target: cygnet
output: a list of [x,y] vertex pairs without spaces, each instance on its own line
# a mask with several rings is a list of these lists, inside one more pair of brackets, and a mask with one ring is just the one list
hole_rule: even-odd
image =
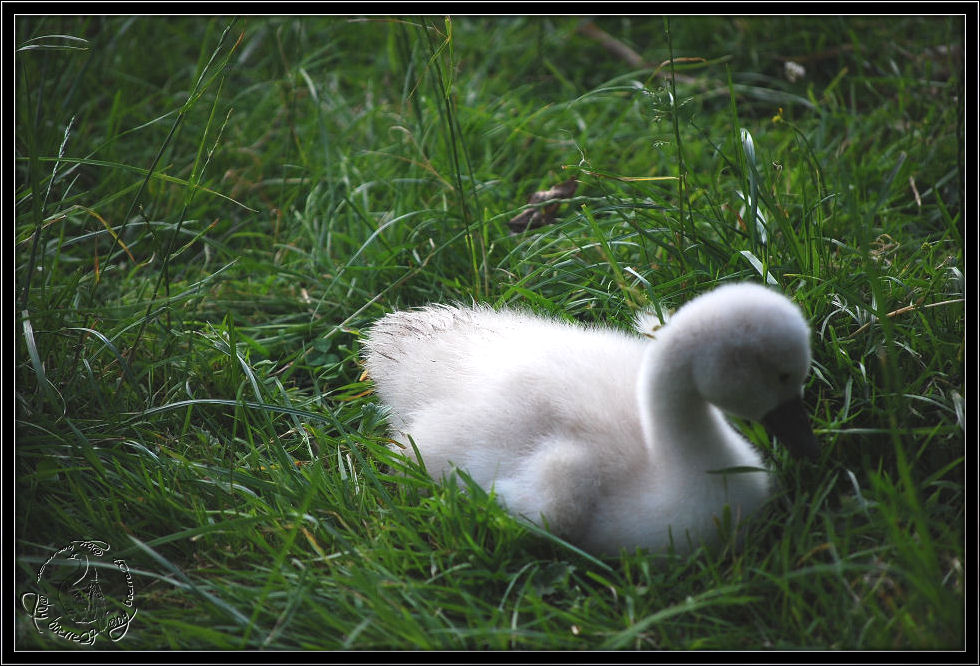
[[[388,314],[371,327],[364,342],[364,364],[380,398],[388,408],[392,436],[411,457],[414,442],[430,475],[439,479],[459,467],[510,511],[595,554],[613,554],[637,548],[687,550],[694,545],[715,543],[726,505],[738,520],[760,507],[770,494],[770,477],[759,452],[726,421],[725,413],[762,423],[797,457],[815,458],[819,449],[802,402],[802,387],[811,364],[810,328],[800,309],[783,295],[757,284],[735,283],[719,287],[686,303],[662,326],[647,335],[569,323],[513,309],[496,310],[483,306],[435,305]],[[647,329],[650,316],[637,320]]]

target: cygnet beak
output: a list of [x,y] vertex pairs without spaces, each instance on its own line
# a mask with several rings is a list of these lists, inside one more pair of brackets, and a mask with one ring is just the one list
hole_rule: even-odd
[[780,405],[764,416],[761,422],[771,434],[778,438],[787,448],[794,457],[815,459],[819,453],[819,446],[811,427],[808,415],[801,398],[795,398]]

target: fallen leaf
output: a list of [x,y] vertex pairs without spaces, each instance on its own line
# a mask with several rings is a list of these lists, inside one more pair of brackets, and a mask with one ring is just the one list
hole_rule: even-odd
[[[511,219],[508,223],[512,234],[518,233],[550,224],[554,222],[554,218],[560,206],[560,202],[526,209]],[[567,199],[574,195],[577,188],[578,183],[574,178],[556,185],[547,190],[534,192],[528,199],[528,204],[541,204],[555,200]]]

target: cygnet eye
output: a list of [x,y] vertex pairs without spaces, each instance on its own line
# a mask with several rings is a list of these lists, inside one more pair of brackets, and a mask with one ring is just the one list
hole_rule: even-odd
[[778,375],[778,381],[783,384],[784,384],[789,381],[790,377],[790,373],[786,372],[783,372]]

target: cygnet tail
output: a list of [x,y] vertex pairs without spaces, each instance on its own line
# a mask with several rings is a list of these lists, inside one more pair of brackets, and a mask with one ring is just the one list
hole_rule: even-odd
[[405,415],[420,406],[444,395],[460,384],[459,374],[464,356],[470,351],[464,343],[485,311],[481,308],[466,308],[442,305],[432,305],[422,308],[390,313],[374,324],[363,342],[363,360],[368,377],[373,381],[381,398],[397,412]]
[[644,336],[651,338],[655,338],[658,330],[667,324],[669,318],[667,312],[663,312],[663,316],[658,315],[654,310],[645,310],[639,312],[635,315],[634,324],[635,329]]

